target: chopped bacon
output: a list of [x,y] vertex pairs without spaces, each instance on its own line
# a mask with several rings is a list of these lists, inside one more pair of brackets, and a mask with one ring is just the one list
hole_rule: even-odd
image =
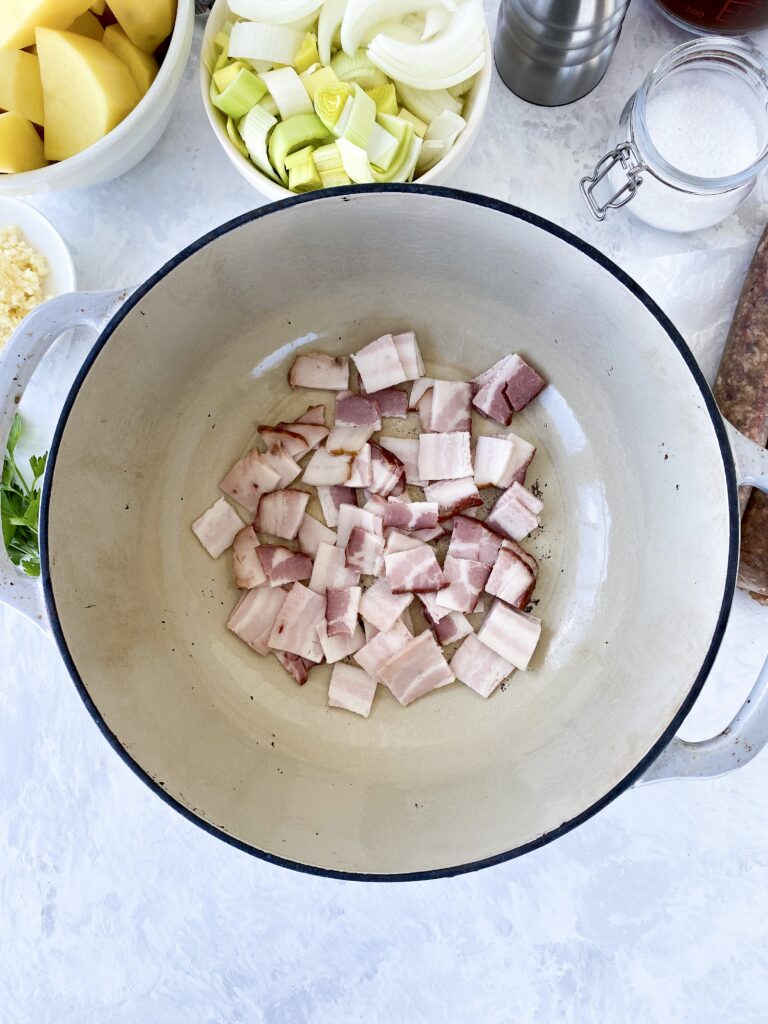
[[511,675],[516,667],[484,644],[475,634],[470,634],[451,658],[450,667],[457,679],[464,683],[484,698],[489,697],[499,684]]
[[380,436],[379,441],[380,446],[395,455],[404,466],[406,483],[418,486],[423,486],[424,482],[418,478],[418,460],[419,442],[418,438],[408,438],[384,436]]
[[377,635],[380,631],[367,620],[363,620],[363,625],[366,641],[367,642]]
[[486,584],[485,588],[488,593],[497,597],[516,608],[524,608],[527,604],[535,587],[536,579],[528,565],[511,550],[502,548]]
[[249,590],[242,596],[233,610],[227,622],[227,627],[261,656],[267,656],[269,652],[268,640],[276,619],[287,596],[287,592],[281,588],[275,589],[260,588]]
[[392,527],[388,534],[385,551],[386,554],[395,553],[415,549],[425,544],[423,539],[408,535]]
[[470,434],[466,432],[422,434],[419,440],[418,473],[420,478],[426,481],[463,479],[473,475],[470,444]]
[[407,379],[391,334],[387,334],[370,343],[351,356],[356,366],[365,392],[370,394],[401,383]]
[[408,407],[412,411],[418,409],[421,400],[426,393],[431,390],[434,385],[434,379],[425,377],[415,380],[412,386],[409,398]]
[[318,497],[327,526],[332,528],[338,526],[338,516],[340,507],[345,504],[357,505],[357,498],[354,489],[347,486],[332,486],[328,487],[317,486]]
[[309,589],[319,594],[325,594],[326,589],[342,589],[346,587],[357,586],[359,582],[359,574],[353,570],[347,568],[344,549],[339,547],[324,543],[320,543],[311,572],[311,578],[308,585]]
[[247,454],[237,462],[219,484],[220,489],[250,512],[255,514],[261,495],[276,489],[280,484],[280,473],[270,466],[262,454],[254,450]]
[[486,606],[486,598],[484,594],[480,594],[473,610],[473,614],[481,614],[485,612]]
[[294,459],[302,458],[310,449],[304,436],[284,427],[258,426],[258,432],[269,449],[278,444],[282,445],[283,449]]
[[388,631],[379,631],[362,647],[354,654],[354,658],[363,669],[374,678],[378,680],[380,668],[394,655],[405,647],[413,638],[412,634],[403,622],[398,619]]
[[365,505],[362,507],[367,511],[369,511],[383,519],[384,510],[388,504],[387,500],[380,495],[376,494],[370,494],[367,499]]
[[474,631],[468,619],[461,612],[451,612],[441,615],[439,619],[433,619],[426,604],[423,608],[424,619],[440,644],[444,646],[455,642]]
[[430,623],[439,623],[444,618],[450,614],[450,610],[440,606],[437,603],[438,592],[424,592],[416,595],[421,603],[425,620]]
[[527,468],[535,454],[535,447],[516,435],[510,433],[506,435],[483,435],[478,438],[475,453],[475,482],[478,487],[494,486],[506,489],[515,481],[523,483]]
[[413,597],[412,593],[394,594],[389,581],[385,578],[379,578],[363,593],[360,603],[359,612],[362,617],[383,632],[389,631],[411,602]]
[[497,599],[493,603],[477,635],[480,640],[507,661],[523,671],[527,668],[538,642],[541,631],[541,620],[520,610],[514,609]]
[[372,396],[366,396],[355,394],[351,392],[344,392],[337,395],[335,413],[335,426],[342,426],[371,427],[372,431],[381,429],[381,421],[379,408]]
[[523,409],[546,387],[547,383],[528,363],[516,354],[513,362],[506,370],[505,396],[515,412],[519,412]]
[[346,548],[352,529],[358,527],[366,531],[379,535],[383,533],[382,518],[371,511],[348,504],[344,504],[339,511],[339,520],[336,543],[339,548]]
[[312,662],[289,652],[279,651],[274,651],[273,653],[277,659],[295,680],[300,685],[304,685],[307,681],[309,672],[313,666]]
[[374,442],[369,445],[371,453],[371,477],[370,490],[385,497],[391,494],[405,476],[404,466],[398,458]]
[[455,678],[431,632],[426,631],[412,640],[379,668],[379,675],[383,683],[388,686],[401,705],[405,706],[439,686],[452,682]]
[[351,635],[342,635],[330,636],[327,631],[327,625],[325,619],[316,626],[317,636],[320,642],[325,660],[330,664],[337,662],[353,654],[365,645],[365,635],[360,625],[356,623]]
[[415,632],[412,614],[412,605],[404,610],[400,618],[400,620],[412,634]]
[[278,487],[285,488],[302,472],[300,467],[280,442],[269,447],[263,456],[265,462],[280,475]]
[[502,543],[501,548],[510,551],[526,564],[533,576],[534,580],[538,579],[539,565],[535,557],[515,541],[507,538]]
[[484,524],[464,515],[455,517],[448,553],[453,557],[469,559],[492,565],[495,561],[502,543],[502,538],[488,528]]
[[361,573],[371,575],[379,575],[383,568],[384,544],[383,537],[356,526],[351,530],[345,551],[347,566]]
[[303,580],[309,579],[313,569],[312,560],[306,555],[292,551],[284,547],[264,544],[257,547],[257,555],[267,579],[269,587],[273,588]]
[[433,393],[431,388],[423,395],[418,404],[418,411],[421,430],[422,433],[430,432],[431,428]]
[[297,418],[297,422],[306,424],[325,425],[325,405],[309,406],[304,414]]
[[317,552],[320,543],[335,545],[336,541],[336,533],[308,514],[304,513],[297,537],[300,551],[314,558]]
[[466,509],[482,506],[483,501],[472,477],[466,477],[460,479],[439,481],[425,486],[425,495],[428,501],[437,503],[440,521],[451,518]]
[[540,525],[538,517],[544,505],[529,491],[516,482],[501,495],[491,510],[486,520],[487,525],[507,537],[519,542]]
[[365,444],[354,458],[352,463],[350,476],[348,482],[348,486],[353,488],[360,487],[366,488],[370,487],[372,480],[372,453],[370,444]]
[[336,425],[329,433],[326,443],[326,449],[334,455],[347,454],[355,456],[365,447],[373,432],[373,428],[368,426],[342,426]]
[[243,522],[239,515],[224,498],[220,498],[192,524],[192,530],[202,545],[213,558],[217,558],[228,548],[232,545],[235,538],[243,528]]
[[400,530],[405,531],[432,529],[437,526],[438,516],[438,507],[436,502],[429,501],[423,502],[405,502],[394,500],[390,497],[387,507],[384,512],[383,521],[385,527],[394,527]]
[[304,438],[306,445],[308,449],[314,449],[327,437],[329,432],[328,428],[323,425],[310,424],[299,421],[295,421],[290,423],[283,422],[279,423],[275,429],[284,430]]
[[433,385],[430,418],[430,429],[435,432],[444,432],[469,431],[471,427],[471,388],[469,383],[460,381],[447,381],[435,379]]
[[[407,414],[408,400],[406,393],[397,388],[387,388],[367,395],[375,403],[382,418],[405,418]],[[380,425],[377,429],[381,429]]]
[[396,349],[407,380],[414,380],[424,375],[424,364],[414,332],[412,331],[393,336],[393,343]]
[[326,612],[327,632],[329,636],[351,636],[356,628],[359,605],[362,592],[360,587],[355,586],[343,589],[335,589],[331,588],[326,590]]
[[350,665],[337,663],[334,667],[331,677],[328,693],[328,703],[330,707],[340,708],[367,718],[370,713],[377,685],[376,680],[372,678],[363,670]]
[[444,535],[442,529],[439,525],[430,529],[420,529],[412,532],[411,536],[427,543],[432,541],[441,539]]
[[391,497],[398,497],[402,496],[407,499],[405,476],[403,474],[395,485],[391,492]]
[[483,562],[451,556],[450,550],[445,559],[443,572],[450,585],[437,596],[436,600],[438,605],[455,611],[472,612],[479,596],[485,587],[491,570],[490,566]]
[[343,485],[349,480],[351,468],[352,457],[348,454],[340,455],[332,455],[326,448],[321,448],[315,451],[304,471],[303,482],[308,485],[323,486]]
[[288,488],[264,494],[260,500],[255,523],[256,529],[260,532],[290,540],[296,537],[302,522],[310,495],[306,492],[293,488]]
[[234,540],[233,547],[233,573],[236,586],[241,589],[252,589],[263,585],[266,581],[266,576],[263,570],[257,554],[257,549],[260,545],[254,525],[250,525],[240,530]]
[[325,598],[309,590],[299,582],[295,582],[289,592],[278,613],[271,631],[268,642],[270,649],[285,651],[295,654],[313,663],[319,663],[323,658],[323,651],[317,636],[317,626],[325,621]]
[[349,367],[347,357],[334,358],[324,353],[313,351],[298,356],[294,361],[289,371],[288,380],[290,386],[330,390],[344,390],[348,389]]
[[393,594],[399,594],[437,591],[447,586],[447,582],[433,551],[427,544],[409,551],[393,552],[384,556],[387,577],[391,585]]
[[474,407],[488,417],[508,426],[511,421],[514,412],[520,412],[546,385],[546,381],[528,364],[518,355],[512,354],[504,357],[482,374],[475,378],[474,383],[480,387],[473,400]]

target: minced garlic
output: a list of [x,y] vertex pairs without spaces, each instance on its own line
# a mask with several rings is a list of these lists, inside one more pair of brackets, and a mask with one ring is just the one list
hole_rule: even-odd
[[42,281],[49,272],[48,264],[43,256],[27,244],[17,226],[0,227],[0,348],[4,345],[24,317],[45,300]]

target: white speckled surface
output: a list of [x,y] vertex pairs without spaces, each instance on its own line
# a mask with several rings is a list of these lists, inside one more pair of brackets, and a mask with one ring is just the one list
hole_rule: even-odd
[[[152,795],[108,747],[83,707],[51,643],[20,617],[0,608],[0,1019],[5,1024],[230,1024],[351,1024],[356,1021],[618,1024],[764,1022],[768,1011],[768,752],[730,777],[708,782],[659,784],[626,794],[579,830],[521,860],[462,878],[403,886],[344,883],[302,876],[253,860],[201,832]],[[453,184],[515,202],[549,217],[591,240],[637,278],[676,321],[711,378],[751,251],[766,219],[765,185],[731,221],[694,237],[664,236],[619,215],[601,227],[590,221],[577,196],[576,181],[600,154],[625,100],[655,57],[681,38],[644,0],[634,0],[613,64],[596,92],[572,108],[548,111],[525,105],[495,81],[485,131]],[[138,282],[200,233],[260,202],[211,142],[191,64],[176,119],[157,149],[133,173],[103,188],[36,201],[72,247],[82,288],[97,289]],[[742,701],[768,648],[768,611],[739,594],[720,658],[683,734],[697,739],[720,729]],[[43,432],[50,376],[41,378],[24,408]]]

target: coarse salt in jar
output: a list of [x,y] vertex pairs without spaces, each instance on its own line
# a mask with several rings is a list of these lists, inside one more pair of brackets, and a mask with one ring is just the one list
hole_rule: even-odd
[[613,138],[614,148],[598,163],[592,175],[580,179],[582,193],[595,219],[604,220],[608,211],[626,206],[636,217],[663,231],[688,232],[710,227],[734,212],[748,196],[768,164],[768,65],[763,54],[749,43],[716,36],[684,43],[661,58],[626,105]]

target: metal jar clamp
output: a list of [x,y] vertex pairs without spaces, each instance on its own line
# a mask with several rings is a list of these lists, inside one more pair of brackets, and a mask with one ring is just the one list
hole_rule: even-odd
[[[580,190],[594,218],[599,221],[604,221],[608,210],[617,209],[627,204],[635,195],[643,180],[643,172],[648,170],[647,165],[643,163],[634,142],[624,142],[608,152],[597,164],[592,174],[580,179]],[[594,194],[596,187],[619,165],[627,178],[607,201],[601,203]]]

